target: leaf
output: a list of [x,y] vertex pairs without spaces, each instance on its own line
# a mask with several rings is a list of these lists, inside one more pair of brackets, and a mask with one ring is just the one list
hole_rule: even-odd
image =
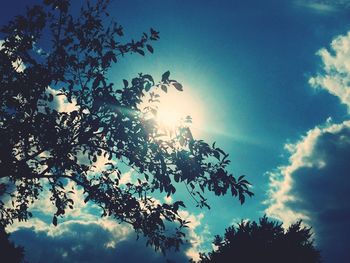
[[166,93],[167,93],[167,86],[165,85],[161,85],[161,89]]
[[170,75],[170,71],[166,71],[162,76],[162,82],[164,82],[168,81]]
[[152,53],[154,52],[153,47],[151,45],[147,44],[146,46],[149,52]]
[[152,76],[148,74],[143,75],[143,78],[146,79],[152,83],[153,86],[154,84],[154,80]]
[[236,188],[232,186],[231,188],[231,192],[232,196],[237,196],[238,193]]
[[240,180],[240,184],[249,185],[251,185],[247,180],[243,179],[244,180]]
[[178,91],[183,91],[183,87],[180,83],[176,82],[172,84]]
[[128,86],[128,81],[124,79],[123,78],[123,83],[125,88],[129,87]]
[[93,82],[92,87],[92,89],[98,88],[97,87],[99,84],[101,78],[99,77],[101,76],[97,76]]
[[226,156],[226,154],[222,149],[218,148],[215,149],[221,154],[225,156]]
[[250,197],[254,196],[254,193],[250,191],[247,190],[245,191],[247,195],[248,194]]
[[215,151],[214,150],[213,154],[216,159],[220,160],[220,156],[219,152]]
[[151,89],[152,85],[149,81],[145,86],[145,91],[147,92]]
[[144,51],[140,49],[136,49],[136,52],[142,55],[143,57],[145,55]]
[[113,54],[112,57],[113,62],[116,63],[117,62],[117,58],[115,54]]
[[245,196],[244,195],[240,193],[239,196],[239,200],[241,204],[242,205],[245,201]]
[[177,204],[177,205],[185,208],[186,207],[183,201],[177,201],[173,204]]
[[241,175],[238,179],[238,181],[241,181],[245,176],[246,175]]
[[57,216],[55,215],[54,214],[52,222],[54,226],[57,226]]

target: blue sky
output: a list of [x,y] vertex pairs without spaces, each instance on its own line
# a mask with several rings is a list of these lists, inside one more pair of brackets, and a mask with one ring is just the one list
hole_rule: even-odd
[[[222,234],[227,226],[242,219],[257,219],[265,213],[286,222],[302,218],[315,228],[316,242],[323,251],[325,262],[345,262],[350,256],[346,245],[335,247],[334,244],[344,244],[349,230],[350,211],[349,205],[341,201],[349,198],[348,160],[350,144],[349,121],[350,99],[347,83],[350,72],[350,57],[347,45],[350,38],[347,33],[350,28],[350,1],[284,0],[179,1],[141,0],[115,1],[111,3],[110,12],[125,29],[126,37],[136,37],[151,27],[160,31],[161,40],[154,45],[155,53],[144,57],[132,55],[119,62],[110,73],[110,79],[117,83],[124,79],[129,79],[141,72],[159,76],[169,69],[173,77],[184,85],[184,96],[190,97],[201,110],[202,119],[199,136],[210,142],[215,141],[230,154],[232,162],[231,171],[236,175],[246,174],[249,181],[253,184],[255,196],[242,206],[230,197],[214,197],[209,194],[212,210],[198,210],[191,205],[190,197],[180,192],[179,197],[184,198],[189,208],[185,215],[193,219],[194,227],[189,234],[196,242],[191,252],[211,248],[210,243],[215,234]],[[33,226],[28,223],[22,230],[15,229],[14,238],[26,245],[39,246],[44,239],[55,244],[59,263],[66,250],[59,239],[74,243],[74,236],[65,235],[64,231],[51,235],[44,232],[47,227],[38,223]],[[120,239],[131,244],[113,248],[119,256],[136,245],[140,251],[147,251],[137,244],[126,229],[124,234],[114,233],[91,215],[86,222],[98,222],[94,226],[102,239]],[[23,1],[13,0],[1,7],[1,24],[24,10]],[[80,232],[84,225],[79,223],[83,215],[68,216],[64,228]],[[115,255],[110,250],[104,261],[113,260]],[[38,252],[31,258],[37,261],[43,256]],[[175,255],[180,262],[185,260],[185,255]],[[150,262],[162,259],[148,250],[154,257]],[[82,208],[82,212],[91,212],[94,208]],[[105,247],[96,247],[96,252],[104,251]],[[41,218],[45,223],[45,214],[42,210]],[[81,250],[90,246],[83,243]],[[39,1],[25,1],[31,4]]]

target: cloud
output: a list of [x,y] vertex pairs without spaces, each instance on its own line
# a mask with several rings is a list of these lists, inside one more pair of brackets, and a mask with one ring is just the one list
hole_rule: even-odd
[[325,14],[337,12],[350,8],[350,1],[348,0],[295,0],[295,4],[300,7],[307,8],[311,10],[320,14]]
[[187,235],[186,236],[189,241],[191,245],[185,252],[188,257],[194,259],[195,261],[199,260],[199,252],[201,252],[201,246],[204,242],[203,235],[198,235],[195,231],[196,228],[201,225],[201,221],[204,217],[204,216],[203,212],[198,215],[190,214],[188,211],[184,210],[180,210],[179,213],[182,219],[191,222],[187,225],[189,226]]
[[316,240],[323,253],[326,262],[343,262],[350,257],[350,252],[347,248],[350,231],[349,223],[350,217],[350,205],[348,201],[350,189],[350,179],[349,175],[350,167],[350,121],[346,121],[340,124],[327,124],[323,127],[317,127],[311,130],[296,144],[287,146],[291,154],[288,165],[278,167],[275,171],[270,173],[271,187],[269,198],[272,200],[266,210],[267,215],[280,219],[287,225],[298,219],[304,219],[307,224],[313,226],[316,236]]
[[[127,258],[129,263],[138,262],[164,262],[168,259],[172,262],[188,262],[189,258],[199,259],[199,251],[202,251],[200,247],[204,240],[196,232],[204,216],[203,214],[194,215],[184,210],[179,211],[184,220],[190,221],[189,228],[185,229],[186,241],[179,252],[169,251],[165,257],[159,252],[155,252],[153,248],[146,246],[146,240],[142,235],[138,241],[136,235],[130,224],[120,224],[112,218],[108,217],[100,218],[100,212],[94,204],[86,203],[83,202],[83,189],[76,189],[74,194],[70,197],[74,200],[75,206],[73,210],[67,210],[65,214],[64,218],[59,218],[59,223],[56,228],[51,224],[52,216],[55,210],[53,205],[49,199],[50,193],[44,189],[43,195],[31,208],[34,218],[25,222],[17,222],[7,227],[7,231],[12,233],[12,238],[16,244],[24,246],[26,250],[26,257],[29,262],[47,262],[47,258],[50,258],[50,262],[85,262],[89,263],[102,262],[115,262],[123,258]],[[167,223],[168,230],[173,229],[173,224]],[[72,185],[67,185],[68,189]]]
[[312,87],[319,88],[323,89],[327,91],[331,94],[339,98],[340,102],[348,107],[348,111],[350,112],[350,45],[350,30],[346,35],[342,35],[335,38],[332,42],[330,51],[325,48],[320,49],[316,54],[321,57],[323,65],[322,66],[322,71],[314,77],[310,78],[309,82]]
[[[77,262],[95,263],[102,262],[106,263],[113,262],[119,262],[120,259],[127,259],[127,263],[149,262],[162,263],[168,260],[171,262],[187,262],[192,251],[191,243],[184,244],[183,249],[178,252],[171,250],[165,256],[159,252],[155,252],[153,248],[146,246],[146,239],[142,237],[137,241],[135,232],[129,226],[117,223],[113,220],[107,219],[101,219],[94,221],[69,220],[56,227],[46,225],[41,222],[37,225],[38,221],[33,222],[35,225],[17,228],[11,235],[16,244],[24,246],[26,251],[26,259],[30,262],[46,262],[49,257],[51,262],[66,262],[73,263]],[[188,231],[187,236],[193,238],[192,230]]]
[[84,262],[88,263],[101,262],[116,262],[117,259],[124,258],[128,258],[128,262],[142,262],[142,256],[148,258],[155,263],[156,259],[162,257],[155,253],[149,248],[145,247],[143,242],[142,243],[133,242],[131,236],[126,235],[121,231],[112,231],[100,224],[91,222],[85,223],[81,221],[71,221],[63,224],[58,227],[59,231],[52,232],[50,231],[36,230],[32,228],[22,228],[12,233],[12,236],[16,243],[23,245],[26,250],[26,257],[29,262],[47,262],[48,258],[52,262]]

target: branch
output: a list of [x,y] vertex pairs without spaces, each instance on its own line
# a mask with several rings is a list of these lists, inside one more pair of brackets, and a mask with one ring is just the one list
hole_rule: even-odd
[[199,205],[199,201],[195,198],[193,194],[189,189],[186,183],[184,182],[186,188],[191,197],[193,198],[197,205],[198,203]]
[[29,155],[25,158],[20,161],[25,162],[26,162],[36,157],[42,153],[46,151],[46,149],[43,149],[31,155]]

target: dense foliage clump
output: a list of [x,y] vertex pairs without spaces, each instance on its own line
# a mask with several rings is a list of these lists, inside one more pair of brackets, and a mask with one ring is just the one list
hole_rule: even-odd
[[281,224],[270,220],[265,216],[257,222],[243,221],[236,227],[234,226],[227,228],[223,237],[217,235],[213,243],[218,248],[208,254],[202,253],[200,263],[218,263],[241,262],[250,263],[263,262],[278,263],[282,262],[289,263],[316,263],[320,262],[320,253],[315,248],[313,243],[311,229],[303,226],[301,220],[295,223],[285,230]]

